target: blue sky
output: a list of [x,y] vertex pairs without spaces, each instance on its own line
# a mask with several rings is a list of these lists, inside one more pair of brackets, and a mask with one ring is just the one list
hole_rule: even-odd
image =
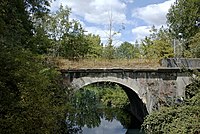
[[[58,9],[60,5],[71,7],[72,11],[70,18],[73,19],[79,20],[82,25],[88,33],[91,33],[100,35],[102,41],[105,45],[108,39],[109,19],[112,13],[112,20],[113,26],[112,31],[121,31],[114,36],[114,41],[113,45],[118,46],[121,42],[127,41],[133,43],[137,40],[139,41],[145,37],[149,35],[149,31],[153,25],[158,28],[162,26],[166,26],[166,15],[170,7],[176,0],[55,0],[51,6],[51,10],[54,11]],[[126,28],[122,30],[122,26]]]

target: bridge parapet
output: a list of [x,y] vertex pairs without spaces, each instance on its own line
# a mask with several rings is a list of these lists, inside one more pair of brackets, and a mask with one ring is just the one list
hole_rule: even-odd
[[185,67],[183,68],[193,68],[200,69],[200,58],[166,58],[168,59],[163,59],[161,62],[161,66],[164,67],[174,68],[176,67],[181,68]]

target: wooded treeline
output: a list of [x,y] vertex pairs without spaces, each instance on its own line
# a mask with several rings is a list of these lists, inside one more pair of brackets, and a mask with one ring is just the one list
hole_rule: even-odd
[[37,37],[36,32],[36,28],[31,16],[34,16],[39,19],[49,12],[47,8],[45,7],[49,5],[49,1],[45,0],[2,0],[0,3],[0,133],[22,133],[62,133],[63,129],[61,128],[65,122],[65,115],[67,96],[66,92],[60,85],[61,80],[58,72],[54,68],[54,67],[46,62],[42,55],[40,55],[38,46],[40,46],[37,41],[41,39],[41,44],[48,40],[44,34],[42,38]]
[[[71,12],[70,8],[61,6],[57,12],[51,13],[48,8],[51,1],[47,0],[2,0],[0,3],[0,103],[0,133],[64,133],[61,127],[65,126],[65,114],[67,110],[67,102],[69,98],[70,91],[66,93],[65,88],[60,84],[62,80],[51,59],[55,57],[63,57],[72,60],[78,60],[86,58],[98,58],[115,59],[150,58],[161,58],[174,57],[173,46],[174,39],[181,44],[181,51],[174,56],[189,57],[200,57],[200,31],[197,25],[195,27],[195,22],[200,16],[200,4],[198,0],[180,0],[171,7],[167,16],[169,28],[156,29],[152,26],[152,32],[150,36],[141,41],[134,43],[124,42],[119,47],[115,47],[111,44],[102,44],[99,35],[87,34],[78,20],[70,20],[69,16]],[[194,105],[194,109],[199,109],[198,99],[191,97]],[[196,111],[193,119],[199,123],[199,113]],[[181,121],[185,121],[176,116],[172,117]],[[197,84],[189,91],[193,93],[193,88],[198,88]],[[193,132],[200,132],[196,128]],[[194,95],[199,98],[199,93]],[[182,36],[177,36],[182,32]],[[155,132],[152,128],[150,132]],[[169,121],[171,124],[174,120]],[[186,130],[191,128],[185,127]]]
[[[37,14],[33,14],[29,17],[29,21],[31,21],[34,28],[34,30],[32,30],[33,38],[30,42],[37,44],[29,46],[29,50],[35,53],[40,54],[47,55],[53,57],[63,57],[70,60],[91,59],[99,58],[104,59],[133,59],[135,58],[158,59],[176,57],[196,58],[200,57],[199,36],[199,27],[195,25],[199,18],[199,5],[198,1],[185,1],[181,0],[173,5],[170,9],[167,15],[168,28],[161,27],[160,29],[156,29],[153,25],[150,31],[152,33],[144,39],[140,41],[136,41],[135,43],[125,42],[122,43],[118,46],[114,46],[113,41],[113,36],[109,37],[107,43],[103,44],[99,35],[94,35],[87,32],[87,29],[84,29],[79,20],[74,20],[70,19],[71,10],[68,6],[64,7],[61,5],[57,12],[50,12],[46,13],[39,17]],[[182,15],[180,17],[180,11]]]

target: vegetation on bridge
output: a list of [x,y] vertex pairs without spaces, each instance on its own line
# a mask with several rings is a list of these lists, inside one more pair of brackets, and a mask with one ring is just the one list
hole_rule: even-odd
[[[142,66],[157,66],[160,59],[174,56],[172,43],[175,39],[182,42],[184,50],[176,55],[184,57],[189,57],[200,58],[200,37],[199,39],[200,30],[194,25],[196,20],[200,17],[200,5],[199,0],[180,0],[171,7],[167,16],[169,28],[156,29],[152,26],[151,35],[143,40],[134,43],[124,42],[118,47],[113,46],[112,41],[108,40],[110,44],[102,44],[99,35],[86,34],[84,29],[78,20],[70,20],[69,17],[71,10],[67,7],[60,7],[59,11],[52,13],[49,12],[48,7],[50,4],[48,0],[1,0],[0,3],[0,94],[0,133],[67,133],[61,127],[65,127],[65,114],[69,109],[68,102],[71,91],[66,92],[65,87],[61,86],[61,79],[56,69],[55,65],[70,68],[73,66],[78,69],[82,63],[89,64],[89,67],[96,65],[103,67],[101,63],[107,66],[113,66],[114,62],[117,63],[114,67],[119,65],[123,67]],[[194,133],[199,133],[199,81],[190,88],[190,93],[193,94],[193,91],[198,91],[195,95],[190,97],[188,103],[178,106],[169,107],[155,113],[148,117],[144,126],[149,126],[149,132],[164,133]],[[183,33],[183,37],[177,36],[179,32]],[[63,63],[63,59],[68,61]],[[78,61],[77,65],[74,61]],[[90,63],[87,61],[95,61]]]
[[67,59],[63,59],[59,58],[60,59],[54,59],[57,67],[61,69],[72,69],[89,68],[122,68],[120,69],[127,68],[125,69],[130,68],[155,68],[160,67],[160,65],[159,60],[155,59],[125,59],[121,60],[117,59],[96,59],[85,59],[78,61],[72,61]]

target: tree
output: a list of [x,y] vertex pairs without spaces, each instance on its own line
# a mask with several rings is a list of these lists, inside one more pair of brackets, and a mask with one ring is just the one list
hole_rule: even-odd
[[179,33],[183,33],[183,39],[189,40],[188,39],[196,34],[198,30],[195,26],[195,22],[200,16],[200,5],[199,1],[191,0],[178,0],[172,5],[167,15],[167,21],[172,34],[173,34],[173,38],[174,36],[177,40],[179,37]]
[[60,56],[64,56],[65,58],[72,59],[72,60],[82,58],[86,56],[89,50],[89,46],[88,41],[85,34],[83,33],[85,32],[83,28],[79,22],[75,20],[69,20],[69,16],[71,11],[71,9],[66,6],[65,8],[61,5],[58,11],[47,16],[41,20],[39,20],[39,29],[44,29],[45,35],[50,39],[51,45],[49,49],[49,52],[51,56],[56,57]]
[[128,42],[125,42],[121,44],[116,50],[116,57],[119,58],[123,58],[130,59],[138,57],[137,56],[137,54],[136,49],[134,45]]
[[71,10],[71,9],[66,6],[65,8],[61,5],[59,9],[59,10],[54,13],[48,14],[44,16],[41,18],[33,17],[33,21],[35,22],[36,31],[35,32],[36,37],[38,38],[38,36],[41,37],[41,34],[46,37],[47,36],[49,40],[50,43],[48,49],[48,53],[52,56],[54,57],[61,56],[64,50],[63,50],[64,48],[61,43],[63,39],[64,36],[69,33],[69,31],[72,27],[72,22],[69,21],[69,17]]
[[190,52],[189,42],[190,38],[191,38],[199,31],[197,26],[195,25],[197,20],[200,18],[200,2],[197,0],[178,0],[172,5],[167,15],[167,21],[169,26],[170,32],[171,33],[173,38],[178,40],[181,41],[182,56],[186,57],[190,57],[192,54],[191,50]]
[[89,57],[90,58],[99,58],[103,56],[103,47],[101,43],[101,40],[99,35],[88,34],[87,36],[86,34],[86,39],[87,39],[89,43],[88,43],[89,45],[89,49],[88,53],[87,58]]
[[200,58],[200,32],[198,32],[195,36],[191,37],[191,39],[189,41],[189,46],[191,53],[190,52],[191,55],[189,56],[196,58]]
[[64,50],[63,56],[69,59],[74,60],[78,60],[82,58],[85,58],[85,55],[86,57],[89,51],[89,41],[87,39],[86,35],[84,34],[84,30],[78,21],[73,21],[71,25],[72,25],[72,28],[70,32],[64,35],[61,42],[62,42],[62,46],[64,47],[63,52]]
[[31,32],[32,26],[29,20],[28,19],[29,15],[27,11],[26,13],[24,2],[23,0],[15,0],[13,1],[5,0],[0,2],[0,7],[1,5],[0,12],[0,42],[1,48],[4,47],[10,47],[8,48],[16,47],[20,47],[22,48],[27,47],[25,48],[29,47],[28,43],[29,38],[32,34]]
[[61,87],[59,88],[59,73],[52,68],[45,67],[42,63],[43,61],[38,58],[37,60],[34,55],[33,55],[28,52],[15,51],[15,53],[6,53],[4,58],[0,57],[0,62],[6,64],[6,67],[1,65],[0,67],[1,71],[0,83],[0,99],[1,103],[0,107],[1,111],[0,122],[1,125],[0,130],[1,133],[30,133],[34,130],[35,133],[44,133],[48,132],[59,131],[59,123],[65,118],[64,111],[66,109],[62,108],[66,105],[67,96],[66,98],[65,92]]
[[39,56],[32,53],[32,45],[37,44],[33,41],[31,42],[34,32],[34,27],[31,21],[29,20],[31,17],[30,15],[36,14],[41,15],[48,10],[47,9],[48,1],[44,0],[39,1],[31,0],[33,1],[25,0],[26,1],[20,0],[4,0],[0,2],[0,48],[0,102],[0,133],[49,133],[58,132],[60,125],[64,118],[64,108],[65,104],[66,96],[64,89],[59,86],[60,81],[58,72],[54,70],[54,68],[47,65],[44,59]]
[[152,27],[151,33],[150,36],[145,38],[142,42],[142,53],[144,57],[149,58],[166,58],[173,57],[174,54],[173,53],[172,40],[170,36],[168,31],[162,27],[158,30],[154,28],[156,27]]

